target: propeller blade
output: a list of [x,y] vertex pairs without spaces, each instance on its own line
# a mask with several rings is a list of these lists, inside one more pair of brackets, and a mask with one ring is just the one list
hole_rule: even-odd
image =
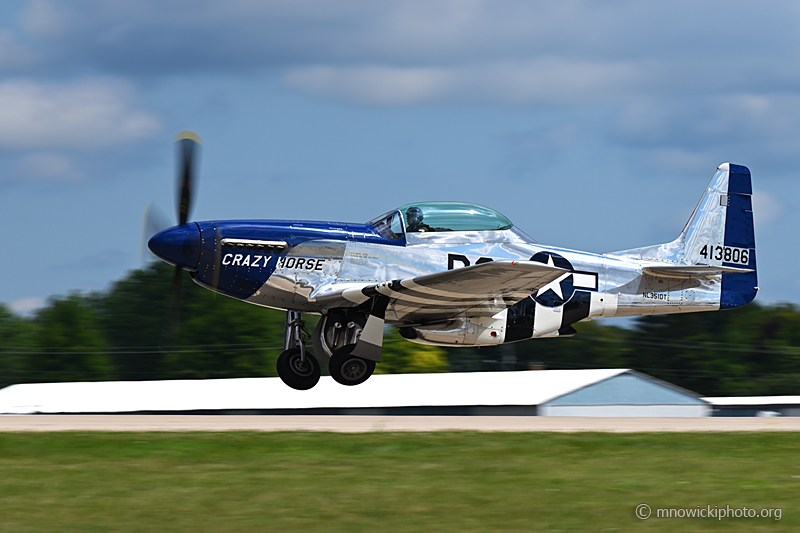
[[180,226],[187,223],[192,204],[192,193],[194,185],[196,170],[196,154],[199,153],[202,140],[196,133],[189,131],[182,131],[176,135],[176,144],[178,153],[177,164],[178,192],[178,219]]
[[179,343],[180,318],[181,314],[180,302],[181,284],[182,280],[181,273],[181,267],[175,267],[172,282],[171,295],[169,303],[166,309],[167,313],[163,321],[161,333],[159,341],[159,346],[166,349]]
[[181,281],[182,269],[179,267],[175,267],[172,286],[172,294],[170,306],[170,335],[174,344],[177,341],[177,337],[180,325],[180,321],[181,309],[180,305]]
[[[176,165],[178,185],[177,192],[178,221],[180,225],[187,224],[192,205],[192,195],[195,184],[195,177],[197,173],[197,163],[202,141],[199,135],[191,131],[182,131],[176,135],[175,140],[177,155]],[[177,343],[180,323],[180,300],[182,267],[176,265],[173,276],[168,335],[172,344]]]

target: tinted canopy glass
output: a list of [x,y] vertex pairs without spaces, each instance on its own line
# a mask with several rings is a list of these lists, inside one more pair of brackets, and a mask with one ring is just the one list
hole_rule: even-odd
[[475,204],[452,202],[421,202],[401,206],[398,210],[402,213],[406,223],[406,231],[413,232],[479,231],[505,230],[510,229],[513,225],[509,219],[495,210]]
[[378,233],[389,240],[396,240],[402,238],[402,228],[399,211],[393,210],[372,220],[367,223],[375,228]]

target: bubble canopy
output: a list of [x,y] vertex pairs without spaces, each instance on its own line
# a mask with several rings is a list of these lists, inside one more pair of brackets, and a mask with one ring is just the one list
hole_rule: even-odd
[[[475,204],[455,202],[420,202],[405,205],[370,222],[372,224],[383,222],[382,226],[399,226],[399,220],[395,217],[398,211],[402,214],[406,232],[412,233],[466,231],[494,231],[511,229],[513,225],[509,219],[495,210]],[[393,227],[394,233],[401,232],[400,227]]]

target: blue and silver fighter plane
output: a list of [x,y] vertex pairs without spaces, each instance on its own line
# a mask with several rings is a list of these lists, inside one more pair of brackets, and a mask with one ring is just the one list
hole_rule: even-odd
[[[320,379],[320,364],[327,364],[332,378],[344,385],[357,385],[367,380],[380,360],[384,325],[392,325],[410,342],[442,346],[489,346],[535,338],[573,335],[573,323],[593,318],[707,311],[740,307],[752,301],[758,292],[750,173],[747,167],[726,163],[720,165],[686,225],[675,240],[668,243],[602,254],[589,253],[538,244],[499,212],[476,204],[450,202],[419,202],[395,208],[365,223],[350,223],[286,220],[250,220],[187,222],[198,138],[189,132],[179,138],[179,224],[154,235],[148,243],[150,250],[164,261],[189,272],[195,283],[216,292],[257,305],[286,310],[285,350],[278,359],[277,370],[282,380],[293,389],[310,390]],[[302,313],[322,315],[316,328],[310,335],[303,326]],[[310,336],[313,355],[306,347]]]

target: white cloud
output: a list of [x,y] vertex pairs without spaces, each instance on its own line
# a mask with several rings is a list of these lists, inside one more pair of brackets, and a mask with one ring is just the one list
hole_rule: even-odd
[[[62,2],[38,0],[27,4],[20,19],[25,30],[41,41],[68,47],[67,62],[95,61],[108,58],[139,63],[145,57],[144,67],[160,68],[166,58],[174,69],[205,69],[230,63],[248,68],[295,61],[322,64],[334,61],[365,64],[386,60],[413,66],[480,61],[496,57],[529,59],[546,54],[581,58],[636,57],[649,61],[672,57],[677,64],[693,58],[714,59],[734,55],[743,60],[753,59],[753,51],[771,49],[770,60],[783,63],[795,56],[798,3],[785,0],[759,4],[744,1],[714,0],[678,7],[672,2],[595,2],[588,0],[552,2],[468,0],[387,0],[382,2],[279,0],[238,0],[231,2],[193,0],[188,10],[184,1],[140,0],[133,2]],[[733,38],[727,38],[723,28],[748,27]],[[731,64],[718,65],[719,72],[734,70]],[[190,53],[191,57],[173,54],[176,49]]]
[[0,83],[0,149],[94,148],[122,143],[149,137],[160,128],[160,122],[154,114],[134,108],[133,93],[129,85],[111,80],[101,79],[75,82],[58,85],[51,85],[25,80],[13,80]]
[[453,80],[451,75],[441,69],[429,68],[409,68],[403,69],[376,66],[372,67],[340,67],[321,66],[291,69],[283,79],[288,86],[316,95],[375,105],[380,104],[396,105],[423,102],[441,97]]
[[52,152],[37,152],[30,154],[26,154],[16,163],[14,175],[19,179],[37,181],[55,181],[69,183],[79,183],[86,180],[86,173],[80,169],[72,157]]
[[796,166],[800,133],[800,95],[776,92],[766,92],[762,94],[743,93],[721,94],[699,97],[647,95],[636,96],[621,106],[612,120],[607,135],[612,142],[636,150],[649,165],[672,168],[676,170],[695,172],[726,161],[745,165],[788,169]]
[[636,75],[634,70],[623,63],[591,63],[546,58],[523,62],[510,62],[460,67],[441,67],[329,66],[300,67],[289,70],[283,81],[289,86],[316,95],[372,105],[398,105],[445,101],[490,102],[504,104],[588,104],[608,98],[618,98],[625,87],[635,83]]
[[70,17],[71,14],[66,4],[42,0],[35,0],[29,3],[21,18],[22,26],[31,33],[38,36],[63,37],[69,30],[72,23],[76,22],[75,19]]
[[[71,3],[38,0],[29,4],[21,17],[22,26],[40,45],[48,74],[86,69],[149,79],[191,72],[244,73],[271,71],[283,76],[288,86],[316,95],[370,105],[398,105],[450,100],[509,105],[568,102],[581,105],[624,98],[634,91],[670,97],[758,92],[769,86],[793,90],[800,79],[800,70],[786,67],[797,63],[797,2],[758,3],[715,0],[677,9],[671,2],[596,2],[576,0],[553,2],[462,0],[410,0],[377,2],[280,0],[194,1],[188,11],[184,2],[159,1]],[[748,27],[733,39],[726,39],[721,28]]]
[[46,303],[44,298],[38,297],[26,297],[10,302],[8,305],[12,312],[19,314],[29,314],[43,307]]
[[795,93],[784,93],[768,92],[763,94],[733,93],[721,89],[719,94],[701,97],[662,97],[658,95],[644,95],[627,102],[616,120],[615,128],[619,138],[635,144],[666,144],[691,145],[701,138],[728,141],[743,139],[750,141],[753,135],[797,138],[800,128],[800,96]]

